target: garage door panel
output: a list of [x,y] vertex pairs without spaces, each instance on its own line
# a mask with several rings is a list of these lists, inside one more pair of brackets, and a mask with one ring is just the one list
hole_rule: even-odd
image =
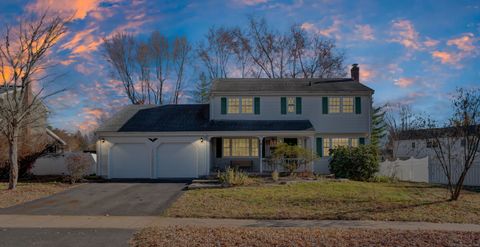
[[110,151],[110,178],[151,178],[150,173],[151,169],[150,162],[150,157],[149,152],[145,144],[141,143],[120,143],[113,146]]
[[157,149],[156,161],[157,173],[158,178],[190,178],[197,177],[197,150],[194,144],[190,143],[162,143]]

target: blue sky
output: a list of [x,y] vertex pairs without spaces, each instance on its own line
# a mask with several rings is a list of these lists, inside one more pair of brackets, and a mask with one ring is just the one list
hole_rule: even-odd
[[[346,55],[346,64],[359,63],[361,70],[361,81],[375,90],[374,100],[376,104],[391,102],[410,103],[417,111],[425,111],[440,119],[447,117],[449,112],[449,95],[457,87],[478,87],[480,83],[480,1],[469,0],[459,1],[433,1],[428,0],[410,1],[362,1],[322,0],[318,1],[298,0],[284,1],[262,0],[154,1],[140,0],[131,1],[119,0],[36,0],[32,1],[14,0],[0,2],[1,24],[27,14],[38,13],[45,9],[67,13],[75,13],[73,22],[69,27],[69,32],[54,49],[51,57],[61,62],[55,70],[66,74],[47,87],[51,90],[65,88],[69,90],[47,102],[53,112],[49,122],[54,126],[72,131],[78,130],[89,131],[97,126],[98,119],[107,117],[128,102],[122,93],[121,84],[111,79],[109,69],[100,51],[101,38],[118,31],[130,32],[141,36],[157,30],[168,36],[184,35],[195,44],[202,39],[210,26],[245,26],[248,14],[263,17],[273,26],[283,31],[295,23],[301,25],[304,30],[317,33],[328,39],[333,39]],[[192,74],[185,86],[186,90],[191,89],[193,80],[197,76]],[[182,101],[189,102],[187,96]]]

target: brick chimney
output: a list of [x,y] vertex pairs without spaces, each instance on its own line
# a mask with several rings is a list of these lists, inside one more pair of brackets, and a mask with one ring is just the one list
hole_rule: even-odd
[[360,82],[360,77],[359,79],[360,74],[360,70],[358,66],[358,64],[352,64],[351,72],[351,76],[352,80],[356,82]]

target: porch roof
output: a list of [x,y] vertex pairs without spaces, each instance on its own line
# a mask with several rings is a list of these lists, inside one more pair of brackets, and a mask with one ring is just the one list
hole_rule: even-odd
[[98,129],[97,132],[190,132],[203,131],[207,132],[212,131],[305,131],[314,130],[310,121],[306,120],[209,120],[209,104],[191,104],[189,105],[142,106],[129,106],[117,114]]

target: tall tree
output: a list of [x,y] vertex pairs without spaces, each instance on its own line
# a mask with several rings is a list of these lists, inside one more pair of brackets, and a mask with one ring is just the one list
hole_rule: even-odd
[[194,97],[195,101],[202,104],[207,103],[209,102],[210,90],[210,88],[211,84],[207,78],[207,77],[203,71],[199,76],[198,80],[195,86]]
[[382,106],[378,106],[380,107],[376,107],[373,109],[372,120],[372,127],[371,140],[371,144],[377,147],[381,146],[380,145],[380,140],[383,139],[386,135],[387,126],[384,119],[385,115],[384,107]]
[[108,38],[104,38],[103,49],[105,57],[111,66],[114,79],[120,80],[123,84],[125,93],[132,104],[158,104],[160,105],[165,103],[165,93],[164,88],[166,83],[170,81],[174,83],[174,91],[171,97],[172,103],[177,103],[185,76],[191,47],[186,38],[182,37],[175,37],[173,42],[169,42],[167,38],[158,32],[153,32],[147,42],[128,33],[117,33]]
[[[56,44],[67,31],[66,25],[70,19],[45,13],[35,20],[21,20],[18,25],[12,28],[8,26],[4,29],[5,34],[0,42],[0,70],[1,80],[0,87],[5,91],[2,97],[3,102],[0,106],[0,131],[7,139],[10,169],[9,180],[9,189],[15,189],[18,181],[18,144],[21,131],[45,116],[47,110],[43,108],[43,100],[56,94],[61,91],[57,91],[50,93],[46,93],[45,89],[42,85],[42,80],[49,76],[46,68],[50,67],[47,56],[52,47]],[[32,90],[33,85],[40,90]]]
[[178,104],[179,102],[180,95],[182,88],[185,75],[186,68],[188,61],[191,49],[190,45],[185,37],[181,37],[174,40],[173,48],[172,61],[176,76],[176,81],[174,91],[172,98],[172,104]]

